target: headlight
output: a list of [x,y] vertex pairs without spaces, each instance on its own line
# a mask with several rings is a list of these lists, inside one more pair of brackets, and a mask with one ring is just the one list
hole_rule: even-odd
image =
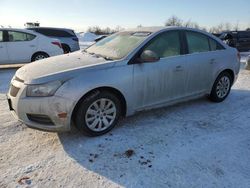
[[44,97],[53,96],[57,90],[63,83],[60,81],[53,81],[55,82],[50,82],[45,84],[33,85],[28,85],[26,93],[26,96],[31,97]]

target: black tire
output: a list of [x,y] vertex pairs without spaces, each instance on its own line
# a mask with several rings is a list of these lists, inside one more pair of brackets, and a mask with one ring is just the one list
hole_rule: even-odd
[[37,53],[36,53],[33,55],[31,60],[32,62],[47,58],[49,57],[49,55],[43,52],[39,52]]
[[[121,103],[117,96],[107,91],[96,91],[87,96],[83,101],[81,101],[79,105],[77,110],[74,115],[75,123],[76,127],[85,134],[89,136],[99,136],[104,134],[108,132],[115,127],[121,115]],[[88,125],[88,121],[87,123],[86,117],[88,117],[87,111],[93,107],[93,103],[98,104],[97,100],[98,101],[102,99],[106,99],[108,101],[113,101],[112,105],[114,105],[116,110],[115,116],[114,114],[113,114],[115,118],[113,118],[113,123],[111,120],[109,126],[103,130],[92,130],[97,128],[96,127],[100,127],[100,124],[99,126],[100,121],[102,121],[101,126],[105,126],[103,120],[100,120],[101,117],[99,117],[99,121],[98,125],[95,126],[91,129]],[[92,124],[98,119],[96,115],[92,115],[96,117],[93,120]],[[107,120],[109,119],[105,117],[106,121]],[[90,119],[92,118],[94,117],[90,117]],[[99,105],[101,106],[100,102]]]
[[62,44],[62,48],[65,54],[66,53],[70,53],[71,51],[70,47],[66,44]]
[[[214,83],[213,86],[212,90],[209,96],[209,99],[214,102],[218,102],[217,103],[221,102],[225,100],[229,94],[231,90],[233,80],[231,75],[227,72],[222,72],[217,78]],[[229,84],[228,89],[224,89],[225,92],[221,93],[222,94],[221,97],[218,93],[220,89],[218,89],[220,83],[219,83],[222,79],[226,79],[226,80],[228,79],[229,80]],[[225,85],[227,85],[226,83]]]

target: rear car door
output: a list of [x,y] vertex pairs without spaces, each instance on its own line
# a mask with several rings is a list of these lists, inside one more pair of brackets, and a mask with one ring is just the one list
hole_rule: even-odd
[[32,34],[27,33],[18,31],[8,31],[8,40],[6,43],[9,56],[9,59],[11,63],[26,63],[31,62],[31,58],[34,53],[36,52],[37,48],[37,43],[36,36]]
[[218,60],[218,56],[214,53],[210,53],[210,47],[209,40],[208,36],[205,35],[201,33],[192,31],[186,31],[187,51],[187,58],[188,70],[187,83],[186,87],[188,92],[190,96],[207,92],[210,87],[213,80],[213,64],[215,64]]
[[135,94],[137,104],[135,104],[138,108],[138,110],[148,107],[156,105],[160,105],[165,102],[168,102],[181,97],[185,96],[185,90],[184,88],[187,74],[186,69],[186,59],[184,55],[182,55],[181,36],[179,31],[169,31],[159,35],[155,38],[150,41],[142,51],[146,50],[150,50],[156,53],[160,58],[160,60],[156,62],[146,63],[135,63],[134,65],[133,86]]
[[5,31],[1,30],[0,31],[0,64],[7,64],[9,63],[9,59],[8,55],[7,48],[4,35]]

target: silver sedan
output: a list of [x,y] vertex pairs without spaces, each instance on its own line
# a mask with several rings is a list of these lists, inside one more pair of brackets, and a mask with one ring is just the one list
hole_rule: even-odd
[[101,135],[111,130],[117,123],[121,116],[128,116],[140,111],[169,105],[207,95],[213,102],[221,102],[229,95],[232,84],[236,81],[240,68],[239,55],[236,49],[229,47],[217,38],[203,31],[178,27],[151,27],[119,32],[106,38],[91,46],[86,50],[47,59],[26,65],[18,70],[12,80],[8,96],[8,100],[10,109],[16,117],[30,127],[50,131],[67,131],[74,125],[86,134],[93,136]]

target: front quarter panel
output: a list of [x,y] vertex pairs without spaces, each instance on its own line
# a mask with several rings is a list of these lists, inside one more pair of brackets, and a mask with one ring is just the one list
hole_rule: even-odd
[[115,66],[104,69],[98,70],[91,70],[84,72],[80,73],[75,77],[69,80],[63,84],[56,93],[56,95],[62,97],[72,99],[73,102],[70,108],[70,117],[74,109],[79,100],[86,94],[91,91],[98,88],[103,87],[108,87],[113,88],[121,92],[125,99],[127,104],[127,115],[132,113],[132,108],[133,110],[132,103],[133,98],[132,89],[132,83],[133,65],[125,65],[121,62],[117,62]]

